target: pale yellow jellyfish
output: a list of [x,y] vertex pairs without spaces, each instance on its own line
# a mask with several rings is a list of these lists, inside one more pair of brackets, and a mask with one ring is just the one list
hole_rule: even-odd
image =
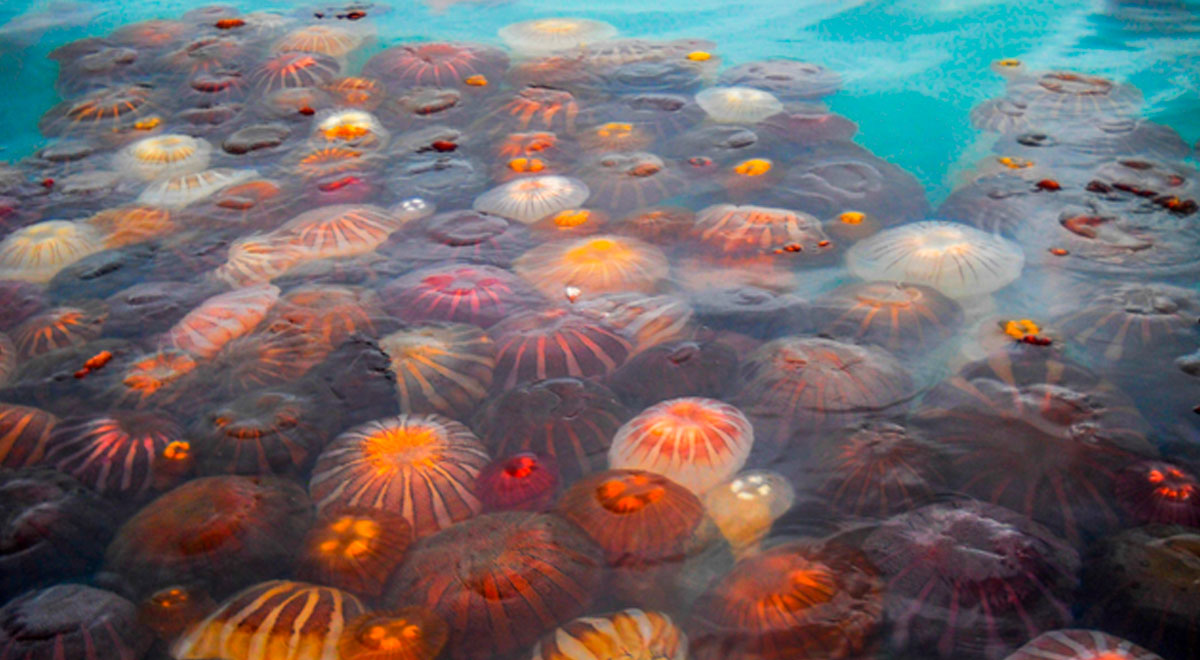
[[192,173],[188,173],[157,180],[149,185],[138,198],[138,204],[164,207],[171,209],[179,209],[206,198],[224,188],[256,177],[258,173],[254,170],[215,168]]
[[774,95],[765,91],[747,87],[713,87],[701,91],[695,95],[696,102],[713,121],[725,123],[756,123],[783,111],[783,105]]
[[498,33],[502,41],[517,54],[525,56],[539,56],[561,51],[575,49],[593,43],[610,39],[617,34],[617,30],[610,24],[594,20],[565,17],[555,17],[525,21],[508,25],[500,29]]
[[145,181],[199,172],[207,168],[211,160],[212,148],[211,144],[205,140],[181,134],[164,134],[139,140],[122,149],[115,157],[115,165],[118,170]]
[[796,492],[784,476],[769,470],[751,470],[738,474],[707,491],[702,498],[707,512],[730,543],[735,555],[739,557],[752,554],[769,531],[772,524],[794,504]]
[[62,220],[50,220],[27,226],[8,235],[0,244],[0,280],[19,280],[38,283],[49,282],[59,270],[103,249],[103,237],[99,231],[89,224]]
[[528,224],[563,210],[581,207],[591,194],[587,185],[576,179],[559,176],[535,176],[515,180],[485,192],[474,201],[474,210],[496,215]]

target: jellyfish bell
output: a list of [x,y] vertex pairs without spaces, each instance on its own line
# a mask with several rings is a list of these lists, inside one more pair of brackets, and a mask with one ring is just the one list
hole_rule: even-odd
[[668,247],[685,235],[694,223],[695,215],[689,208],[655,206],[637,210],[612,223],[611,231],[618,234],[629,235],[660,247]]
[[458,418],[466,417],[486,395],[491,384],[495,362],[492,341],[483,331],[474,326],[452,323],[430,323],[397,331],[381,338],[378,345],[391,358],[391,372],[394,376],[400,409],[404,413],[436,413]]
[[298,380],[328,355],[332,348],[302,327],[283,319],[272,319],[248,334],[231,339],[203,367],[200,379],[216,391],[230,395],[237,395],[256,388],[280,385]]
[[1106,286],[1089,298],[1087,303],[1055,320],[1053,325],[1059,329],[1063,337],[1084,346],[1090,354],[1110,362],[1144,361],[1148,356],[1183,352],[1194,346],[1197,314],[1200,309],[1200,300],[1191,289],[1156,283],[1136,284],[1129,283]]
[[391,611],[377,612],[362,616],[349,622],[338,641],[337,649],[338,657],[344,660],[386,660],[392,658],[410,660],[432,660],[437,657],[447,641],[449,629],[445,621],[430,609],[419,606],[410,606]]
[[102,235],[89,224],[62,220],[50,220],[33,224],[8,234],[0,243],[0,279],[26,281],[36,283],[48,282],[59,270],[102,249]]
[[195,446],[197,469],[200,474],[293,475],[305,472],[326,439],[327,429],[335,425],[316,417],[312,411],[317,402],[313,396],[299,390],[277,387],[252,391],[231,401],[214,406],[198,417],[190,429]]
[[138,621],[136,605],[118,594],[80,584],[60,584],[48,588],[29,591],[9,601],[0,611],[0,646],[13,657],[30,658],[83,657],[140,658],[148,652],[154,640],[154,633]]
[[811,327],[809,303],[793,293],[776,291],[756,286],[734,285],[722,285],[699,290],[690,297],[696,312],[696,321],[716,328],[743,333],[762,339],[772,339]]
[[701,499],[707,513],[730,544],[735,556],[740,558],[754,554],[770,530],[772,524],[791,508],[796,499],[794,488],[784,475],[768,470],[749,470],[733,475],[705,492]]
[[625,400],[637,407],[645,407],[660,401],[681,397],[697,397],[720,398],[728,392],[730,383],[736,378],[738,360],[736,350],[726,343],[716,340],[704,340],[684,338],[656,344],[639,352],[613,374],[609,385]]
[[631,608],[600,616],[581,617],[568,622],[549,634],[532,649],[532,660],[575,660],[583,652],[597,658],[609,654],[614,657],[648,657],[666,660],[683,660],[687,654],[687,636],[667,614],[654,610],[645,611]]
[[482,44],[459,42],[425,42],[393,46],[372,56],[363,67],[363,75],[373,77],[400,88],[425,86],[466,90],[476,90],[499,84],[508,65],[508,56],[500,49]]
[[[122,131],[137,128],[138,123],[144,120],[150,121],[159,108],[160,100],[155,88],[148,84],[128,84],[103,87],[71,100],[65,101],[46,112],[39,122],[39,128],[45,136],[54,137],[66,135],[89,134],[101,135],[106,132]],[[159,124],[160,120],[145,128],[149,131]]]
[[714,87],[703,90],[695,95],[696,101],[712,121],[723,123],[739,123],[754,124],[783,111],[783,104],[772,93],[750,87],[731,86],[729,87]]
[[1007,660],[1032,660],[1036,658],[1046,660],[1081,660],[1088,658],[1111,660],[1161,660],[1160,656],[1131,642],[1097,630],[1077,629],[1064,629],[1044,632],[1016,650]]
[[198,172],[207,168],[211,157],[212,147],[207,141],[180,134],[164,134],[137,141],[121,150],[114,161],[118,169],[127,172],[140,179],[148,181],[159,178]]
[[256,177],[258,173],[254,170],[225,168],[214,168],[195,172],[174,175],[155,180],[148,185],[137,199],[139,204],[166,208],[172,210],[181,209],[206,198],[227,187]]
[[302,578],[368,597],[378,597],[382,593],[388,578],[403,560],[413,539],[411,525],[397,512],[365,507],[333,508],[318,517],[304,540],[300,554],[298,572]]
[[899,355],[928,352],[938,348],[957,334],[963,323],[963,312],[959,305],[934,289],[919,285],[885,282],[865,282],[842,286],[813,303],[813,318],[820,334],[879,345]]
[[513,262],[513,270],[550,299],[561,298],[568,287],[577,287],[583,296],[591,297],[607,293],[626,292],[653,293],[660,287],[668,272],[668,263],[664,254],[655,247],[632,238],[603,234],[564,241],[548,243],[530,250]]
[[165,342],[175,348],[185,351],[202,359],[212,358],[229,342],[250,332],[266,317],[268,311],[276,302],[280,293],[279,287],[264,284],[238,289],[209,298],[177,323],[166,335]]
[[460,207],[483,191],[489,183],[486,169],[477,159],[466,156],[446,153],[421,154],[400,160],[390,171],[385,185],[388,192],[408,196],[414,195],[433,203],[454,207]]
[[356,109],[334,109],[316,115],[312,140],[341,146],[373,150],[385,147],[390,139],[390,134],[375,116],[365,111]]
[[584,205],[590,195],[587,185],[576,179],[558,176],[535,176],[515,180],[492,189],[476,198],[473,207],[476,211],[493,214],[529,224],[559,211]]
[[538,306],[538,294],[529,286],[506,270],[491,266],[450,263],[446,265],[437,265],[407,274],[386,285],[381,292],[384,306],[391,314],[407,322],[442,321],[473,324],[486,329],[513,314]]
[[277,53],[293,52],[316,53],[337,59],[344,59],[363,46],[369,36],[365,30],[352,29],[341,25],[315,24],[296,29],[284,35],[272,45],[271,50]]
[[565,17],[555,17],[526,21],[507,25],[499,30],[500,39],[518,55],[526,57],[544,55],[573,49],[610,39],[618,34],[616,28],[606,23],[595,20]]
[[330,93],[342,106],[362,109],[368,111],[373,111],[383,102],[387,92],[383,82],[374,78],[363,76],[349,76],[336,79],[325,86],[324,90]]
[[336,59],[320,53],[284,52],[263,61],[248,76],[249,85],[261,93],[269,93],[287,89],[324,86],[336,79],[341,72],[341,66]]
[[603,68],[603,74],[596,86],[604,91],[610,91],[615,94],[628,94],[658,92],[693,93],[701,88],[708,80],[708,69],[696,65],[697,63],[684,57],[664,59],[636,59],[631,61],[615,63]]
[[581,167],[578,174],[588,187],[595,205],[617,212],[626,212],[651,205],[681,193],[685,187],[684,177],[659,156],[646,152],[610,152],[588,159]]
[[492,327],[489,332],[496,345],[496,369],[492,387],[498,390],[507,389],[520,383],[559,377],[589,378],[609,375],[625,362],[633,347],[629,339],[609,323],[593,319],[567,308],[557,307],[541,311],[533,311],[510,317]]
[[1028,105],[1022,100],[1009,97],[1000,97],[984,101],[972,109],[969,116],[972,125],[978,129],[1004,134],[1013,134],[1025,132],[1035,128],[1034,120],[1030,118]]
[[1139,524],[1183,525],[1191,527],[1200,527],[1200,485],[1194,473],[1183,466],[1163,461],[1137,461],[1118,472],[1114,484],[1116,498],[1127,514]]
[[558,494],[560,480],[557,467],[554,461],[531,452],[519,452],[492,462],[481,471],[477,480],[477,489],[486,511],[518,510],[523,511],[548,511]]
[[1013,80],[1010,84],[1009,95],[1022,100],[1028,105],[1030,114],[1041,118],[1067,120],[1100,116],[1120,116],[1133,114],[1142,105],[1142,95],[1135,87],[1097,76],[1067,71],[1051,71],[1032,77]]
[[698,211],[691,233],[702,248],[720,258],[735,260],[761,258],[780,254],[784,251],[808,261],[830,252],[832,244],[816,218],[800,211],[758,206],[737,206],[729,204],[718,204]]
[[107,313],[103,306],[93,302],[86,301],[78,305],[55,307],[32,317],[11,331],[12,342],[17,354],[25,360],[63,348],[82,345],[98,337],[102,332]]
[[842,83],[841,77],[835,72],[820,65],[799,60],[779,59],[770,59],[742,64],[723,71],[717,80],[720,85],[748,87],[764,90],[783,100],[814,99],[830,95],[838,90]]
[[84,417],[65,420],[56,426],[48,442],[42,462],[74,477],[101,494],[137,499],[168,489],[183,479],[190,471],[192,464],[190,443],[184,439],[183,429],[171,418],[161,414],[116,412],[106,416]]
[[395,214],[374,205],[330,205],[308,211],[297,216],[274,231],[272,235],[295,246],[308,258],[325,258],[354,256],[372,251],[386,240],[390,234],[399,229],[407,222],[427,215],[427,205],[416,207],[403,214]]
[[[633,137],[646,136],[640,139],[655,141],[667,140],[701,123],[706,115],[693,96],[666,92],[648,92],[635,94],[625,94],[583,110],[580,122],[583,126],[592,127],[615,124],[617,135],[629,132]],[[583,139],[588,139],[586,132]]]

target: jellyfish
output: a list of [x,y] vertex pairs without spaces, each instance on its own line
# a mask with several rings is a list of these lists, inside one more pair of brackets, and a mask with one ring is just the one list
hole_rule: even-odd
[[808,303],[792,293],[775,291],[757,286],[733,286],[724,285],[700,290],[690,298],[695,310],[695,317],[698,322],[718,328],[744,333],[757,338],[772,339],[810,327]]
[[245,287],[268,286],[269,281],[286,273],[294,267],[308,260],[304,250],[285,239],[273,234],[251,234],[239,238],[229,243],[226,261],[215,269],[212,273],[214,280],[233,287]]
[[171,51],[165,53],[159,58],[161,65],[170,72],[187,76],[210,71],[230,69],[236,67],[247,55],[247,42],[238,36],[230,34],[211,34],[198,37]]
[[59,270],[103,249],[103,238],[100,232],[87,223],[58,220],[49,220],[30,225],[8,234],[0,243],[0,279],[44,283],[52,279]]
[[473,488],[479,472],[489,461],[488,452],[473,433],[460,423],[435,415],[401,415],[396,417],[369,422],[344,432],[326,447],[317,460],[309,485],[310,492],[320,511],[336,506],[365,506],[398,512],[410,523],[418,539],[477,515],[482,508]]
[[627,121],[606,121],[590,127],[580,132],[579,139],[580,145],[587,151],[603,153],[616,152],[635,152],[642,151],[650,147],[654,142],[654,136],[649,133],[646,128]]
[[190,383],[189,376],[197,367],[196,359],[187,352],[174,349],[166,349],[138,357],[120,374],[120,383],[114,388],[118,402],[122,404],[131,404],[135,407],[174,401],[186,392]]
[[576,96],[565,90],[528,84],[513,94],[506,94],[490,105],[476,124],[490,133],[500,132],[504,134],[516,131],[544,131],[566,136],[574,135],[577,130],[577,120],[581,111]]
[[363,76],[350,76],[337,79],[324,86],[323,89],[333,95],[341,106],[357,108],[369,111],[373,111],[382,103],[386,96],[386,91],[382,82],[374,78]]
[[820,656],[835,659],[860,656],[865,651],[883,621],[883,584],[870,562],[860,552],[831,542],[791,541],[741,560],[726,577],[712,587],[696,604],[690,630],[691,656],[697,660],[746,660]]
[[677,339],[655,344],[637,353],[613,374],[609,382],[614,391],[637,408],[643,408],[664,400],[685,397],[722,398],[736,379],[739,358],[734,348],[720,341]]
[[754,124],[783,111],[783,105],[772,93],[750,87],[732,86],[728,87],[714,87],[703,90],[695,95],[696,102],[705,112],[712,121],[723,123],[735,123]]
[[927,286],[887,282],[864,282],[844,285],[813,303],[812,312],[817,329],[822,335],[878,345],[899,355],[928,352],[942,346],[961,329],[964,317],[961,307],[951,299]]
[[527,453],[546,458],[555,463],[564,484],[571,484],[582,476],[604,468],[613,435],[630,414],[607,388],[595,382],[573,378],[554,378],[510,388],[482,407],[474,424],[481,438],[494,455],[502,458]]
[[779,59],[767,59],[743,64],[723,71],[718,79],[720,85],[735,87],[748,87],[764,90],[783,100],[809,100],[831,95],[841,87],[842,79],[837,73],[817,64],[797,60]]
[[687,300],[671,295],[649,296],[638,293],[617,293],[594,297],[577,302],[574,307],[585,315],[610,324],[635,342],[635,348],[638,352],[661,343],[680,338],[689,333],[693,310]]
[[617,32],[614,27],[604,22],[587,19],[564,17],[553,17],[526,21],[507,25],[499,30],[499,36],[504,43],[519,55],[529,57],[549,54],[560,51],[570,50],[613,38]]
[[375,297],[371,292],[354,287],[330,285],[304,285],[290,290],[280,298],[271,311],[271,318],[293,326],[317,339],[326,346],[334,349],[356,333],[375,335],[377,321],[383,316]]
[[80,307],[69,306],[52,308],[27,320],[12,331],[13,344],[19,354],[26,358],[35,357],[62,348],[84,344],[96,338],[101,334],[106,315],[102,308],[86,303]]
[[743,259],[779,254],[781,250],[806,258],[818,256],[829,252],[831,244],[818,219],[803,212],[786,209],[755,206],[736,206],[728,204],[720,204],[705,208],[697,213],[695,223],[689,232],[704,248],[720,257]]
[[1153,354],[1175,354],[1189,350],[1196,343],[1196,319],[1200,311],[1200,299],[1193,290],[1157,283],[1118,283],[1104,288],[1087,299],[1086,303],[1052,323],[1065,337],[1082,345],[1094,355],[1110,362],[1140,361]]
[[303,473],[326,439],[327,420],[316,420],[314,397],[302,392],[279,388],[269,388],[248,393],[228,402],[211,408],[192,425],[190,437],[194,440],[197,469],[201,474],[288,475]]
[[171,210],[181,209],[211,196],[225,188],[255,178],[258,173],[254,170],[215,168],[197,172],[177,175],[155,180],[137,197],[137,204],[161,207]]
[[769,531],[772,524],[791,508],[795,501],[795,491],[786,478],[771,470],[751,470],[736,474],[706,491],[701,499],[707,514],[714,522],[731,546],[735,556],[740,558],[754,554]]
[[189,90],[184,96],[187,103],[195,106],[192,110],[214,109],[218,107],[239,107],[234,105],[223,105],[227,103],[242,103],[246,95],[246,82],[241,71],[235,68],[216,68],[218,69],[196,71],[187,81]]
[[293,52],[314,53],[334,58],[344,58],[360,47],[365,42],[365,34],[339,26],[325,25],[307,25],[286,34],[273,44],[272,51],[279,53]]
[[482,469],[477,480],[476,488],[485,512],[502,511],[547,511],[558,494],[560,480],[557,467],[552,459],[544,458],[532,452],[519,452],[492,462]]
[[1131,642],[1096,630],[1074,629],[1064,629],[1042,633],[1019,648],[1004,660],[1162,660],[1160,656],[1145,649]]
[[52,433],[59,421],[56,416],[39,408],[3,403],[0,407],[0,466],[11,468],[39,465],[44,455]]
[[73,476],[85,485],[102,494],[137,498],[168,489],[185,477],[190,470],[192,461],[190,443],[185,438],[183,430],[170,418],[156,413],[132,413],[114,412],[108,415],[64,420],[55,426],[47,443],[41,463]]
[[1043,119],[1066,121],[1104,116],[1121,116],[1130,115],[1137,111],[1142,102],[1141,93],[1133,86],[1115,82],[1101,77],[1066,71],[1050,71],[1030,80],[1018,80],[1010,86],[1009,95],[1024,102],[1030,115]]
[[442,321],[473,324],[486,329],[506,318],[537,307],[540,295],[521,279],[504,269],[486,265],[451,264],[443,266],[434,266],[416,271],[400,277],[385,286],[381,292],[382,303],[391,314],[406,322]]
[[1034,121],[1029,115],[1028,105],[1022,100],[1009,97],[1002,97],[984,101],[972,109],[970,113],[971,124],[977,129],[1006,134],[1018,133],[1027,131],[1034,127]]
[[548,635],[533,648],[532,660],[583,660],[588,657],[596,658],[645,657],[667,660],[684,660],[687,656],[687,636],[666,613],[653,610],[647,611],[632,608],[600,616],[581,617],[568,622]]
[[390,133],[386,130],[375,116],[363,110],[355,109],[335,109],[318,115],[314,127],[313,139],[329,144],[362,149],[375,150],[386,146],[390,139]]
[[305,122],[319,111],[324,112],[336,107],[336,100],[333,95],[323,89],[327,85],[320,80],[313,80],[313,86],[286,87],[264,93],[259,100],[258,106],[268,119],[279,119]]
[[497,654],[506,655],[532,644],[547,632],[586,611],[600,586],[601,553],[576,526],[554,515],[525,512],[487,513],[452,527],[417,543],[411,550],[408,559],[390,581],[383,601],[390,606],[413,604],[428,607],[449,624],[448,656],[457,660],[483,660]]
[[229,342],[250,332],[261,322],[278,299],[280,292],[278,287],[264,284],[234,290],[211,297],[189,313],[167,332],[165,338],[166,344],[202,359],[212,358]]
[[304,541],[300,553],[298,572],[302,578],[364,596],[377,597],[382,594],[388,578],[403,560],[413,539],[412,529],[404,517],[397,512],[365,507],[331,508],[319,516]]
[[988,234],[964,225],[939,221],[925,221],[891,229],[854,244],[846,255],[847,266],[854,275],[869,281],[900,281],[928,286],[951,298],[962,299],[989,294],[1010,284],[1020,276],[1025,260],[1020,246],[1008,240]]
[[1153,460],[1136,462],[1119,471],[1114,480],[1115,497],[1125,512],[1139,524],[1185,525],[1191,527],[1200,527],[1200,483],[1192,472],[1179,465],[1163,461]]
[[287,242],[299,249],[309,258],[324,258],[352,256],[371,252],[413,216],[393,214],[379,207],[368,205],[334,205],[321,207],[303,213],[284,224],[272,233],[273,237]]
[[622,365],[633,349],[632,343],[624,334],[601,320],[595,320],[567,308],[556,307],[543,311],[527,312],[508,318],[492,327],[489,332],[496,345],[496,368],[492,383],[495,389],[509,389],[520,383],[566,376],[584,378],[608,375]]
[[491,384],[495,360],[492,340],[477,327],[459,323],[429,323],[394,332],[380,339],[379,346],[390,358],[390,370],[394,377],[400,412],[407,414],[435,413],[458,419],[466,417],[486,395]]
[[282,575],[290,570],[293,556],[312,523],[311,503],[300,487],[289,481],[271,477],[226,476],[196,478],[158,497],[122,525],[106,552],[105,569],[122,577],[134,592],[145,595],[176,584],[203,584],[215,597],[228,594],[255,580]]
[[548,243],[528,251],[514,262],[513,270],[550,299],[561,299],[567,290],[575,288],[579,292],[573,296],[566,294],[569,301],[581,295],[589,298],[607,293],[624,292],[654,293],[668,274],[668,258],[657,248],[634,238],[603,234],[564,241]]
[[136,128],[139,122],[147,121],[146,130],[158,125],[153,114],[160,106],[154,88],[148,84],[130,84],[103,87],[72,100],[65,101],[47,111],[39,122],[39,128],[44,135],[51,137],[79,134],[99,134]]
[[562,210],[582,206],[591,194],[587,185],[576,179],[558,176],[535,176],[515,180],[492,189],[477,197],[473,206],[476,211],[493,214],[528,224]]
[[666,140],[693,127],[704,120],[706,113],[691,95],[662,92],[649,92],[636,94],[621,95],[606,103],[597,105],[582,112],[581,124],[592,126],[614,123],[620,127],[627,124],[635,131],[661,141]]
[[766,119],[758,125],[765,137],[777,137],[791,144],[807,146],[817,143],[850,143],[857,132],[858,126],[847,118],[832,112],[822,105],[814,104],[789,104],[782,112]]
[[326,86],[339,76],[342,68],[336,59],[320,53],[285,52],[266,59],[250,75],[248,79],[251,86],[265,94],[287,89]]
[[30,591],[11,600],[0,609],[0,648],[8,657],[25,659],[58,658],[141,658],[148,652],[154,640],[153,632],[138,621],[136,605],[117,594],[80,584],[60,584],[45,589]]
[[582,165],[579,174],[591,192],[595,204],[616,212],[626,212],[652,205],[681,193],[685,187],[684,178],[660,157],[646,152],[610,152],[592,158]]
[[301,327],[281,319],[264,326],[256,331],[230,340],[213,357],[206,375],[215,375],[215,382],[225,392],[236,394],[262,387],[274,386],[298,380],[327,356],[332,349]]
[[216,609],[216,604],[202,587],[190,587],[183,585],[172,585],[159,590],[144,598],[139,604],[138,617],[141,622],[151,629],[165,642],[170,642],[177,638],[190,626],[198,622]]
[[377,612],[362,616],[348,623],[339,639],[337,647],[337,657],[343,660],[434,660],[445,645],[449,634],[449,627],[438,615],[428,608],[417,606],[410,606],[391,611]]
[[9,331],[30,317],[43,309],[45,304],[41,285],[17,280],[0,280],[0,307],[6,311],[0,318],[0,331]]
[[333,656],[342,635],[352,621],[369,611],[354,595],[334,588],[284,580],[258,583],[232,596],[207,617],[189,628],[171,647],[171,657],[181,660],[198,660],[215,657],[227,658],[231,660],[255,660],[259,658],[276,657],[298,660],[321,660]]
[[117,169],[145,181],[199,172],[207,168],[211,158],[212,146],[207,141],[180,134],[162,134],[139,140],[122,149],[115,157],[114,164]]
[[161,208],[134,205],[106,209],[89,217],[85,222],[96,230],[102,235],[103,246],[108,249],[114,249],[146,242],[174,233],[178,228],[172,220],[170,211]]
[[753,445],[754,433],[749,420],[735,407],[717,400],[698,398],[677,398],[655,404],[627,422],[616,432],[609,451],[609,468],[645,470],[663,475],[699,495],[738,472],[747,460]]
[[888,519],[866,538],[862,549],[885,579],[884,609],[893,626],[890,643],[894,650],[948,658],[963,656],[1001,658],[1037,633],[1065,626],[1073,620],[1070,609],[1080,566],[1079,554],[1047,529],[1008,509],[968,500],[929,505]]
[[108,37],[115,43],[130,45],[138,48],[149,49],[161,48],[181,38],[187,33],[188,27],[185,23],[176,20],[158,19],[153,19],[129,24],[116,29]]
[[493,83],[499,83],[508,65],[508,56],[498,48],[481,44],[458,42],[427,42],[393,46],[372,56],[363,66],[363,75],[372,77],[404,87],[430,86],[434,87],[466,89],[485,87]]

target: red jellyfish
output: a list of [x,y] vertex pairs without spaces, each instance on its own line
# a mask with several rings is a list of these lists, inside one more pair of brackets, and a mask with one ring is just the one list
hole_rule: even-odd
[[782,544],[740,561],[729,574],[701,597],[694,610],[690,629],[691,656],[697,660],[780,660],[815,657],[838,659],[867,655],[883,619],[883,585],[873,566],[860,552],[843,546],[803,540]]
[[628,338],[605,322],[593,319],[564,307],[557,307],[544,311],[526,313],[511,317],[495,325],[490,331],[496,345],[496,367],[493,388],[508,389],[520,383],[566,376],[585,378],[609,375],[625,362],[634,347]]
[[305,539],[300,552],[298,572],[302,578],[364,596],[377,597],[381,594],[390,575],[402,562],[413,539],[412,528],[400,513],[371,508],[349,507],[331,509],[319,516]]
[[63,421],[56,426],[47,444],[41,463],[73,476],[97,492],[108,495],[139,498],[154,492],[168,489],[185,477],[190,470],[192,461],[191,448],[181,428],[171,419],[156,413],[131,413],[115,412],[108,415]]
[[885,611],[892,623],[891,645],[898,652],[946,658],[967,657],[1000,658],[1034,635],[1072,622],[1070,608],[1081,562],[1078,553],[1047,529],[1010,510],[972,500],[929,505],[888,519],[866,538],[862,548],[886,579]]
[[558,469],[552,460],[543,458],[532,452],[521,452],[493,462],[480,471],[477,481],[477,490],[485,511],[502,511],[507,510],[540,511],[547,510],[557,494],[559,483]]
[[406,322],[443,321],[474,324],[485,329],[510,316],[536,307],[541,298],[525,281],[506,270],[494,266],[453,263],[444,265],[437,265],[404,275],[385,286],[381,293],[385,309]]
[[1163,660],[1160,656],[1129,641],[1096,630],[1076,629],[1062,629],[1043,633],[1030,641],[1008,656],[1005,660]]
[[448,656],[455,660],[480,660],[509,654],[534,643],[545,633],[586,611],[600,587],[601,553],[576,526],[552,514],[516,512],[486,514],[454,526],[424,540],[412,548],[408,559],[389,583],[385,601],[388,605],[417,604],[430,608],[450,625]]
[[1200,483],[1194,473],[1179,465],[1164,461],[1152,460],[1137,462],[1119,471],[1114,481],[1116,499],[1127,514],[1140,524],[1158,523],[1200,527]]
[[137,660],[146,654],[154,640],[153,632],[138,621],[136,605],[117,594],[79,584],[61,584],[42,590],[30,591],[8,602],[0,611],[0,657],[25,660],[44,660],[66,658],[110,658],[114,660]]

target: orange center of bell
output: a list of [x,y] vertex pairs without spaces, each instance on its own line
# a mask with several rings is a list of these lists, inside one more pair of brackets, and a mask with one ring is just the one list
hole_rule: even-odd
[[367,438],[364,450],[367,460],[379,470],[390,471],[396,469],[396,455],[415,449],[432,446],[438,441],[438,434],[435,429],[423,427],[408,427],[382,430]]
[[597,498],[602,507],[611,512],[619,514],[637,513],[665,497],[666,491],[663,487],[644,475],[632,475],[606,480],[599,484],[596,490]]
[[414,641],[422,639],[422,631],[420,626],[403,618],[394,619],[378,619],[367,623],[360,630],[359,638],[363,645],[369,648],[386,651],[397,651],[410,647]]
[[734,166],[734,172],[740,175],[753,177],[762,175],[770,171],[772,167],[772,162],[767,159],[748,159]]
[[381,530],[379,524],[374,520],[345,516],[338,519],[328,527],[324,539],[318,543],[317,547],[321,553],[329,555],[341,555],[349,559],[354,559],[369,552],[373,540],[379,537]]

